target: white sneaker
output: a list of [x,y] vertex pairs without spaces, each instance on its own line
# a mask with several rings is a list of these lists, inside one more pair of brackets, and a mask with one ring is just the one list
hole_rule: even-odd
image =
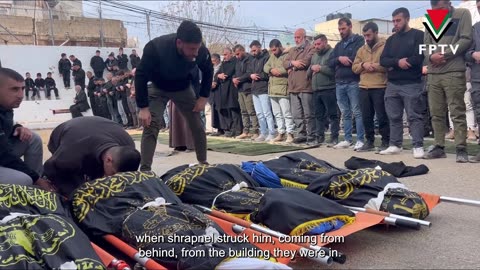
[[424,151],[423,147],[419,147],[417,148],[413,148],[413,157],[416,159],[422,159],[424,156]]
[[360,141],[357,141],[354,147],[353,146],[354,151],[356,151],[364,146],[364,143]]
[[352,142],[344,141],[343,141],[337,144],[332,148],[337,149],[344,149],[348,148],[354,144]]
[[379,152],[380,155],[389,155],[398,154],[402,152],[402,148],[400,148],[396,146],[389,146],[388,148],[384,150]]
[[265,141],[266,137],[263,135],[258,136],[255,140],[257,142],[261,142]]
[[277,137],[273,135],[268,135],[265,139],[265,141],[270,142],[272,141]]

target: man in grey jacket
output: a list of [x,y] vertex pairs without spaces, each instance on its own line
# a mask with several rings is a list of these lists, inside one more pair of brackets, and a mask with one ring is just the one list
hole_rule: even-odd
[[[475,116],[477,123],[480,123],[480,22],[477,22],[473,27],[473,40],[472,44],[470,48],[466,54],[466,59],[471,69],[471,81],[472,89],[471,94]],[[470,160],[472,162],[480,162],[480,151],[476,156],[476,157]],[[479,14],[480,12],[480,0],[477,0],[476,3]],[[480,130],[480,124],[479,127]]]

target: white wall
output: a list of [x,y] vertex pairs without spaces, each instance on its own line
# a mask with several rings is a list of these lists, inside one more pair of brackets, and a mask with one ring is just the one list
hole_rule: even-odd
[[[65,114],[53,115],[51,109],[67,109],[72,105],[75,94],[73,88],[69,90],[65,90],[63,86],[63,81],[58,74],[58,62],[61,57],[61,53],[66,53],[68,56],[72,54],[76,56],[82,63],[82,67],[86,72],[91,71],[90,62],[91,57],[95,55],[95,50],[100,49],[102,58],[106,59],[110,52],[118,53],[118,48],[73,47],[69,46],[63,47],[56,46],[10,45],[0,45],[0,60],[3,67],[12,68],[24,76],[26,72],[29,72],[34,80],[37,73],[42,73],[42,78],[46,77],[47,72],[53,72],[52,76],[55,80],[59,90],[60,100],[46,100],[43,92],[41,94],[42,100],[38,101],[28,101],[24,100],[19,108],[15,110],[15,120],[31,128],[51,128],[71,118],[71,114]],[[132,48],[125,48],[124,53],[130,56]],[[137,52],[140,56],[142,52],[137,48]],[[71,84],[73,87],[73,77]],[[88,78],[86,82],[88,85]]]

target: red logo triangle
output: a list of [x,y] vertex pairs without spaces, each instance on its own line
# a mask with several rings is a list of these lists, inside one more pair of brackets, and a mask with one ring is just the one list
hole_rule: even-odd
[[439,10],[427,10],[428,14],[429,15],[435,29],[438,30],[441,26],[443,21],[448,14],[449,10],[447,9],[441,9]]

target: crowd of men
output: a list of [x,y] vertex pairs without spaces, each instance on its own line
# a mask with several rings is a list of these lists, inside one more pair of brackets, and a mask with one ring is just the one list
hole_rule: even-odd
[[[467,129],[464,95],[467,90],[467,84],[471,86],[472,100],[477,123],[480,119],[480,104],[478,79],[480,58],[479,25],[472,29],[471,13],[467,9],[455,9],[449,1],[431,1],[432,9],[444,9],[449,11],[453,23],[439,43],[459,46],[455,53],[448,49],[443,55],[439,49],[431,54],[420,50],[420,44],[433,45],[437,44],[430,35],[409,26],[410,14],[407,8],[396,9],[393,13],[394,34],[385,41],[378,36],[378,25],[369,21],[362,29],[363,37],[352,32],[352,23],[347,17],[337,21],[341,39],[333,49],[324,34],[315,35],[313,44],[307,41],[305,29],[297,29],[294,35],[296,46],[286,51],[279,40],[275,39],[269,43],[270,53],[256,40],[250,44],[250,53],[241,45],[224,49],[222,62],[217,54],[211,55],[215,72],[210,100],[212,108],[212,127],[218,130],[211,136],[224,136],[259,141],[284,142],[314,146],[325,144],[336,149],[349,148],[360,152],[377,150],[381,155],[399,154],[402,150],[404,135],[404,113],[408,124],[414,158],[436,159],[445,157],[445,134],[449,130],[448,117],[454,125],[450,127],[454,135],[458,163],[468,162],[466,137],[476,139],[473,128]],[[425,153],[424,138],[431,124],[435,140],[434,146]],[[339,141],[340,117],[343,123],[344,139]],[[376,149],[374,145],[377,131],[381,137],[380,147]],[[325,129],[330,129],[330,136],[327,141]],[[473,161],[480,162],[480,153]],[[356,143],[353,136],[356,132]]]

